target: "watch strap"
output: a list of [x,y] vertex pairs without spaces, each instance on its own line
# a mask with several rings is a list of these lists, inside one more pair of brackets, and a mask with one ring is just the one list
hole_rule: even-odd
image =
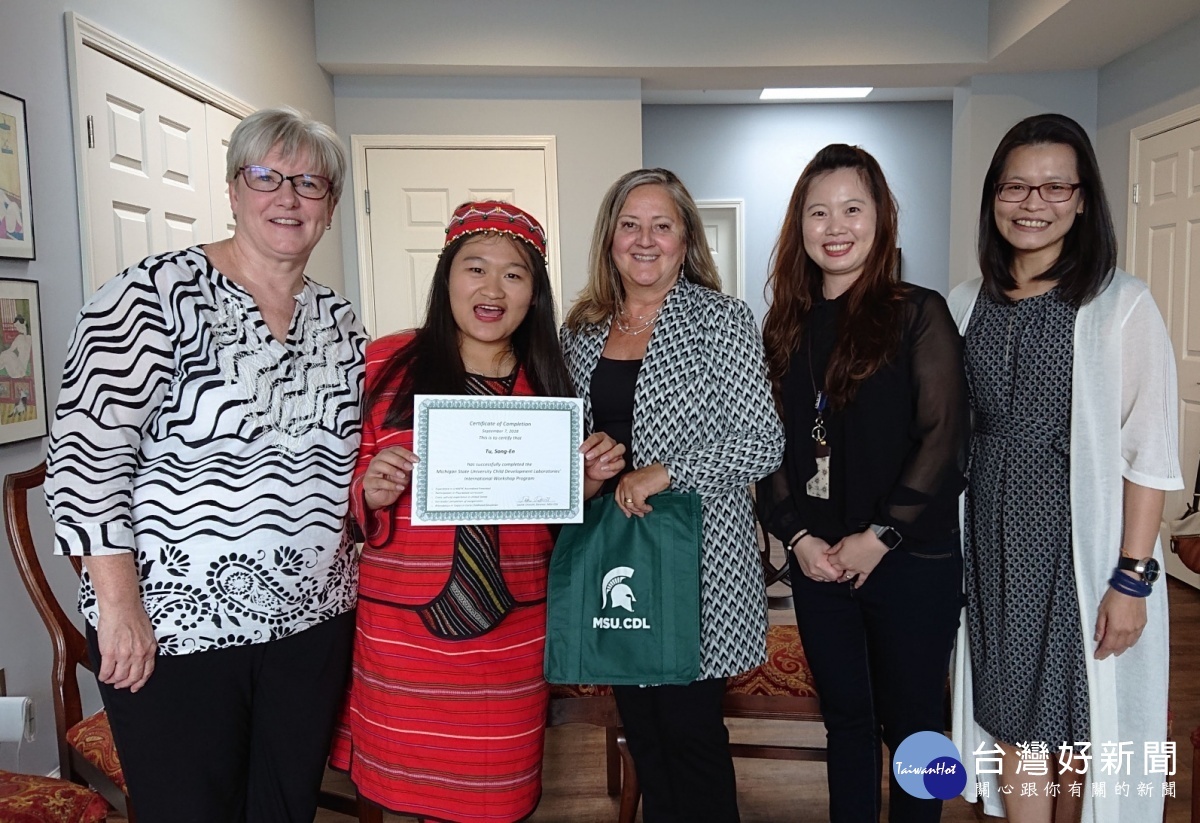
[[[1153,557],[1141,558],[1122,554],[1119,558],[1116,569],[1130,571],[1138,575],[1141,582],[1148,586],[1152,585],[1158,576],[1157,563]],[[1153,578],[1149,572],[1153,563],[1154,571]]]

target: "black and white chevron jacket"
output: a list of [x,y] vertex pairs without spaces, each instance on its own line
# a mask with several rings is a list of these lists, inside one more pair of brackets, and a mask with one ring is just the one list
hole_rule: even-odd
[[[765,660],[766,602],[761,565],[757,555],[750,485],[780,466],[784,447],[784,432],[776,412],[766,374],[762,340],[751,310],[744,302],[681,279],[666,298],[658,322],[651,335],[635,387],[632,468],[640,468],[658,462],[668,469],[672,489],[699,492],[703,506],[703,552],[701,560],[701,679],[736,675]],[[583,398],[587,430],[592,431],[590,380],[606,343],[610,323],[604,322],[574,331],[562,329],[563,351],[577,392]]]

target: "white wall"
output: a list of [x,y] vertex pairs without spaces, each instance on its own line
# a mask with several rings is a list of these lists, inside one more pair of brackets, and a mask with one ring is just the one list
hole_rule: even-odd
[[[26,99],[30,142],[32,198],[38,258],[33,262],[0,259],[0,277],[37,280],[40,285],[48,401],[57,399],[68,336],[83,295],[63,13],[67,8],[257,108],[287,103],[306,110],[319,119],[333,121],[332,80],[316,65],[314,20],[311,0],[210,0],[204,3],[163,3],[158,0],[14,0],[4,0],[0,10],[0,90]],[[49,687],[51,652],[46,634],[17,576],[8,548],[0,550],[0,667],[6,669],[9,694],[33,696],[40,718],[38,739],[20,750],[20,768],[26,772],[49,773],[58,766]],[[0,447],[0,474],[24,470],[44,457],[44,439]],[[315,254],[311,271],[325,281],[340,286],[340,239],[331,232],[323,243],[322,265]],[[55,586],[65,602],[74,603],[74,578],[66,560],[47,559]],[[35,536],[47,557],[52,543],[49,522],[39,496],[33,501]],[[14,746],[0,746],[0,769],[16,766]]]
[[761,319],[767,309],[763,293],[772,254],[793,188],[802,170],[818,149],[834,141],[862,146],[878,159],[899,204],[904,279],[947,293],[948,276],[951,106],[947,101],[926,103],[826,104],[751,106],[647,106],[643,113],[644,152],[646,165],[666,167],[677,173],[696,199],[745,199],[745,297]]
[[[1099,73],[1099,91],[1097,151],[1110,201],[1119,241],[1124,246],[1130,202],[1129,157],[1130,130],[1200,103],[1200,16],[1188,23],[1103,67]],[[1123,259],[1125,251],[1123,247],[1119,259]]]
[[1097,71],[1085,71],[974,76],[964,87],[956,89],[954,97],[950,237],[950,287],[980,275],[975,251],[982,182],[995,149],[1006,132],[1019,121],[1030,115],[1054,112],[1073,117],[1095,139],[1097,116]]
[[[841,0],[837,3],[756,0],[752,3],[731,3],[724,0],[607,0],[592,3],[536,0],[482,6],[457,0],[314,0],[318,24],[318,59],[337,74],[393,74],[419,66],[423,73],[455,74],[458,67],[494,66],[497,74],[517,75],[516,67],[561,68],[561,74],[611,75],[606,68],[623,75],[631,67],[679,69],[693,78],[707,66],[774,67],[807,66],[958,64],[981,62],[987,58],[988,0]],[[783,68],[780,78],[796,72]]]
[[[503,78],[419,78],[338,76],[334,85],[337,129],[348,145],[354,134],[481,135],[555,135],[558,161],[560,241],[564,308],[569,306],[586,280],[587,253],[597,209],[604,192],[618,176],[641,165],[641,107],[638,81],[622,80]],[[360,294],[352,209],[342,209],[346,294],[356,300]],[[348,190],[345,198],[347,205],[352,201]]]

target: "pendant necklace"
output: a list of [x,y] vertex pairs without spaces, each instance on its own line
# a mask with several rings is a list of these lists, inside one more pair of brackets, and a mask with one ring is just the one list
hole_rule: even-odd
[[827,442],[827,432],[823,416],[828,404],[828,395],[822,390],[817,389],[812,357],[812,329],[810,325],[808,344],[808,357],[810,369],[810,380],[815,397],[814,408],[814,423],[811,433],[814,445],[816,472],[806,484],[806,491],[809,497],[821,499],[829,499],[830,487],[830,459],[831,449]]
[[[618,304],[618,311],[616,317],[616,325],[623,334],[630,336],[637,336],[653,326],[661,314],[662,304],[653,312],[646,315],[628,315],[623,305]],[[627,322],[623,319],[627,315],[632,322]]]

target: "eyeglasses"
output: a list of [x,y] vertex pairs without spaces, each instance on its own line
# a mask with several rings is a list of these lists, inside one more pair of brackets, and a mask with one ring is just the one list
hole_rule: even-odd
[[328,178],[319,175],[301,174],[286,176],[279,172],[268,167],[257,165],[246,165],[239,169],[247,186],[253,190],[261,192],[273,192],[279,189],[285,180],[291,183],[296,194],[307,199],[318,200],[325,198],[331,192],[332,184]]
[[1001,183],[996,186],[996,197],[1000,200],[1006,202],[1025,202],[1032,192],[1036,191],[1044,202],[1064,202],[1070,200],[1081,185],[1055,181],[1035,186],[1019,183]]

